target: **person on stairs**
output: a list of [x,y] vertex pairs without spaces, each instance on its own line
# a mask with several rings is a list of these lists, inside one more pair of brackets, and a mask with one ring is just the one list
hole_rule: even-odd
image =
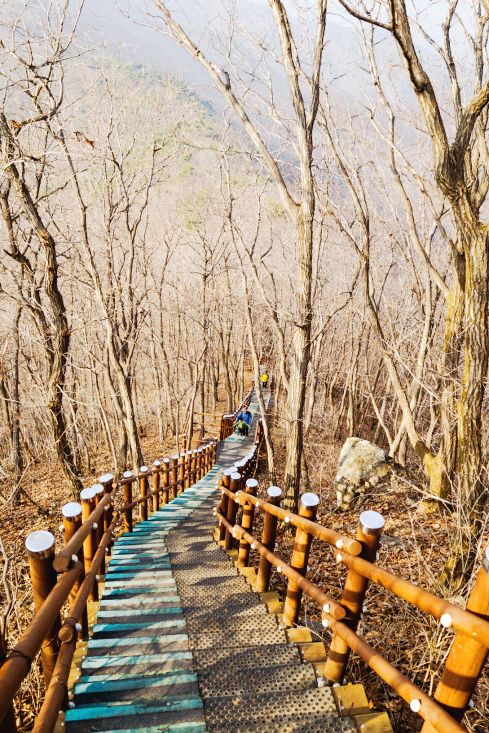
[[269,379],[269,375],[265,372],[261,377],[262,386],[265,388],[267,387]]
[[[235,424],[237,432],[241,435],[248,436],[249,427],[252,421],[252,417],[251,412],[247,411],[241,411],[238,415]],[[239,430],[238,427],[240,423],[244,423]]]

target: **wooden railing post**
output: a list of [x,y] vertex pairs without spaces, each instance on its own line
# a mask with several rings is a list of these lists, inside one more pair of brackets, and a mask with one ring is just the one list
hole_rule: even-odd
[[[238,508],[238,503],[232,499],[228,499],[227,515],[226,518],[229,523],[234,526]],[[235,494],[241,487],[241,476],[238,472],[233,472],[230,477],[230,491]],[[230,531],[226,527],[224,542],[224,550],[230,550],[233,546],[233,537]]]
[[[345,581],[341,605],[346,609],[346,616],[344,621],[352,630],[356,630],[361,615],[366,591],[369,583],[368,579],[349,568]],[[356,538],[362,545],[361,557],[371,562],[375,562],[382,532],[385,523],[383,516],[374,511],[365,511],[360,515]],[[324,676],[328,683],[342,682],[349,656],[350,648],[337,634],[333,634],[327,661],[325,667]],[[337,549],[336,556],[341,555],[341,547]]]
[[166,505],[169,500],[169,495],[170,473],[169,469],[170,465],[170,459],[164,457],[163,462],[164,465],[163,478],[162,505]]
[[153,462],[153,466],[157,469],[153,474],[153,491],[157,492],[153,497],[153,511],[155,512],[159,510],[159,502],[160,480],[160,469],[161,463],[158,459]]
[[[53,567],[53,561],[55,554],[55,538],[49,531],[40,530],[30,534],[27,538],[25,544],[28,557],[36,613],[38,611],[56,584],[57,580],[57,574]],[[59,649],[58,632],[61,626],[61,621],[59,613],[53,620],[53,624],[44,640],[41,651],[43,673],[46,689],[47,689],[55,667]]]
[[181,494],[184,490],[185,482],[185,467],[186,455],[183,451],[179,456],[178,462],[179,470],[179,476],[177,490],[177,495]]
[[[104,487],[99,483],[91,486],[95,493],[95,506],[97,506],[102,499],[104,494]],[[96,544],[98,548],[102,538],[104,531],[104,518],[101,516],[97,524],[96,537]],[[100,567],[100,574],[103,575],[105,574],[105,556]]]
[[191,473],[192,451],[187,451],[189,452],[185,452],[184,467],[184,473],[183,490],[187,489],[191,484]]
[[[454,638],[438,685],[434,694],[434,699],[456,720],[460,722],[464,715],[483,669],[488,655],[488,648],[482,645],[472,637],[457,631]],[[489,546],[483,557],[482,564],[467,603],[466,609],[485,620],[489,620]],[[436,733],[435,729],[427,720],[421,729],[423,733]],[[451,618],[442,617],[441,621],[446,627],[451,627]]]
[[200,479],[204,478],[208,470],[209,444],[206,444],[201,447],[200,452]]
[[[270,513],[265,512],[263,533],[262,538],[262,543],[269,551],[274,552],[275,548],[276,533],[278,518]],[[268,591],[271,573],[271,564],[264,556],[260,556],[259,566],[257,580],[257,592],[263,592]],[[272,486],[267,489],[267,493],[266,502],[279,507],[283,496],[282,490],[276,486]]]
[[192,452],[190,464],[190,487],[194,484],[199,480],[198,476],[199,472],[199,463],[200,459],[199,458],[198,449],[194,449]]
[[[70,541],[76,532],[82,526],[82,508],[80,504],[75,502],[69,502],[62,507],[62,511],[64,530],[64,534],[65,546]],[[78,559],[81,563],[83,568],[78,579],[73,586],[70,597],[73,603],[85,576],[84,565],[84,552],[82,546],[78,552]],[[81,617],[81,628],[78,633],[79,638],[82,639],[88,635],[88,618],[86,604]]]
[[[309,554],[312,539],[312,535],[297,526],[294,546],[290,563],[293,568],[303,576],[305,576],[307,572]],[[288,626],[293,626],[297,621],[299,615],[302,595],[302,590],[295,581],[289,578],[283,616],[283,623]],[[300,502],[299,516],[309,519],[311,522],[315,520],[319,498],[315,493],[306,493],[302,495]]]
[[[90,567],[98,547],[97,539],[98,531],[98,522],[92,529],[92,530],[86,539],[83,544],[84,555],[85,573],[89,572]],[[85,522],[90,516],[96,505],[95,498],[95,490],[92,488],[85,488],[80,493],[80,497],[82,509],[82,521]],[[89,594],[89,600],[94,601],[98,601],[98,583],[95,579]]]
[[195,482],[200,481],[204,476],[206,472],[205,469],[205,460],[206,458],[205,453],[205,449],[199,447],[196,452],[196,471]]
[[[251,502],[246,502],[243,508],[243,512],[241,524],[242,528],[246,530],[250,535],[253,532],[254,506]],[[239,544],[238,565],[242,567],[247,567],[249,562],[250,545],[246,540],[242,539]],[[257,493],[258,481],[251,478],[246,480],[246,485],[245,492],[255,497]]]
[[[233,468],[223,470],[222,480],[224,488],[230,489],[231,476],[234,472],[234,468]],[[223,516],[227,518],[227,515],[229,500],[228,496],[226,494],[222,494],[220,504],[220,512]],[[224,525],[220,523],[219,530],[219,541],[224,541],[226,533],[226,529]]]
[[[110,526],[112,522],[113,517],[113,513],[112,504],[109,502],[106,506],[104,511],[103,518],[103,534]],[[110,494],[112,490],[112,483],[115,477],[109,473],[100,477],[99,480],[100,484],[104,487],[104,494]],[[110,543],[107,549],[107,554],[110,554],[111,552],[112,543]]]
[[170,500],[176,498],[178,491],[178,466],[179,456],[175,455],[171,457],[171,480],[172,486],[170,492]]
[[[125,532],[132,532],[133,528],[133,519],[132,512],[133,512],[132,508],[125,512],[124,517],[124,528]],[[124,505],[127,506],[131,504],[133,500],[132,491],[132,482],[128,482],[128,483],[124,485],[123,494],[124,492]],[[132,471],[125,471],[123,474],[123,479],[132,478]]]
[[[140,498],[146,498],[148,491],[148,476],[143,476],[139,479],[140,491]],[[139,506],[140,508],[140,517],[141,521],[146,521],[148,517],[148,500],[146,500],[141,502]],[[148,473],[148,467],[144,465],[140,467],[139,472],[142,473]]]

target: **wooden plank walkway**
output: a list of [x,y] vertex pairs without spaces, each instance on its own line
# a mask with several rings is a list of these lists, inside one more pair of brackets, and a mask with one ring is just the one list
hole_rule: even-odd
[[[232,730],[241,733],[326,733],[330,731],[353,733],[356,729],[353,718],[338,717],[330,688],[318,688],[312,665],[302,663],[296,644],[289,644],[284,631],[225,553],[212,539],[215,522],[212,511],[219,498],[215,485],[223,470],[248,453],[253,444],[254,424],[247,439],[233,434],[219,448],[217,465],[199,482],[115,541],[105,579],[105,585],[92,635],[83,649],[84,656],[74,689],[74,707],[65,714],[68,733],[108,732],[132,733],[228,733]],[[258,406],[255,394],[249,408],[255,418]]]

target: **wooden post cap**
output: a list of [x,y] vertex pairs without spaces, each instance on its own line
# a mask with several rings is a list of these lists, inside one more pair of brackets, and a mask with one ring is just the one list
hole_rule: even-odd
[[310,509],[316,507],[319,503],[320,500],[318,495],[309,492],[302,495],[300,499],[301,505],[304,509]]
[[155,467],[159,467],[161,465],[161,461],[157,460],[156,459],[153,463],[153,464]]
[[163,461],[164,464],[168,464],[170,463],[170,459],[168,458],[164,458]]
[[95,497],[96,493],[94,487],[89,487],[91,488],[86,488],[81,491],[80,494],[80,499],[83,501],[89,501]]
[[282,495],[282,491],[280,487],[276,486],[272,486],[267,489],[267,494],[270,498],[275,499],[281,496]]
[[103,493],[104,489],[105,488],[101,485],[103,484],[95,484],[91,487],[94,491],[95,495],[97,495]]
[[32,533],[26,538],[25,545],[28,556],[33,558],[44,559],[54,554],[55,538],[51,532],[44,530],[40,530]]
[[145,473],[149,470],[147,466],[144,465],[140,467],[140,473]]
[[230,477],[235,471],[234,467],[231,468],[225,469],[224,468],[223,475],[223,476]]
[[236,481],[240,480],[241,476],[241,474],[237,472],[233,472],[230,476],[231,480]]
[[178,460],[178,456],[179,458],[178,454],[174,455],[172,457],[173,460]]
[[253,478],[249,478],[246,482],[246,487],[250,488],[254,488],[258,487],[258,480]]
[[385,522],[384,518],[379,512],[368,510],[361,513],[359,520],[361,531],[367,535],[379,536],[382,532]]
[[107,483],[113,480],[114,478],[114,476],[110,473],[106,474],[105,474],[99,477],[99,482],[102,484]]
[[81,505],[76,502],[69,502],[62,507],[62,514],[64,518],[68,521],[75,521],[81,515],[82,509]]
[[123,478],[131,478],[133,475],[131,471],[125,471],[123,474]]

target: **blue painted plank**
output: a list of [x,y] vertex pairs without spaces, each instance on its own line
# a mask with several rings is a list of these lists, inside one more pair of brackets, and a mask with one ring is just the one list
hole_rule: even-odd
[[108,703],[86,707],[82,706],[66,712],[66,722],[86,720],[113,717],[170,712],[197,709],[203,708],[203,704],[200,698],[192,698],[184,700],[173,700],[163,701],[158,705],[152,700],[145,703],[138,701],[137,705],[131,702],[112,704]]
[[178,723],[170,725],[166,725],[163,727],[160,725],[156,726],[132,728],[128,729],[121,729],[104,732],[107,733],[206,733],[207,729],[205,723],[201,722],[190,722],[186,723]]
[[[150,578],[141,578],[143,579],[129,580],[131,579],[123,580],[114,580],[106,579],[105,584],[106,587],[119,587],[134,586],[144,588],[145,584],[154,584],[154,579]],[[175,581],[171,578],[161,578],[160,583],[163,584],[176,586]]]
[[192,660],[192,653],[189,651],[180,651],[178,652],[168,652],[149,655],[145,654],[139,655],[129,655],[113,656],[103,655],[95,657],[87,657],[82,663],[82,669],[92,669],[116,666],[131,666],[141,664],[161,663],[171,661]]
[[105,674],[98,674],[83,676],[79,679],[77,684],[108,681],[129,680],[152,678],[159,678],[166,677],[178,674],[193,674],[193,670],[188,666],[184,669],[182,664],[182,669],[177,669],[170,671],[155,670],[130,673],[120,673],[116,672]]
[[197,675],[194,673],[176,673],[158,677],[154,677],[156,676],[134,679],[135,678],[112,681],[95,682],[76,684],[74,688],[75,695],[80,694],[104,692],[103,693],[127,690],[149,689],[173,685],[193,683],[197,681]]
[[136,587],[128,588],[126,590],[123,588],[105,588],[103,594],[103,598],[115,597],[126,593],[131,594],[138,594],[147,595],[153,593],[169,594],[176,593],[176,585],[175,584],[164,587],[157,587],[159,586],[152,587],[148,586],[140,589]]
[[140,578],[145,579],[153,578],[157,579],[162,578],[169,578],[172,574],[171,570],[156,570],[152,571],[148,570],[135,570],[132,572],[120,572],[116,570],[106,575],[106,580],[115,580],[127,578],[128,579]]
[[120,639],[116,638],[98,639],[89,638],[86,645],[90,648],[103,648],[110,647],[133,646],[183,642],[188,640],[188,634],[167,634],[167,635],[144,637],[124,638]]
[[93,627],[93,632],[98,633],[126,631],[141,629],[147,629],[148,631],[160,628],[171,628],[186,627],[186,619],[168,619],[170,620],[161,621],[148,624],[149,623],[109,624],[95,624]]
[[109,611],[99,610],[96,617],[101,619],[113,617],[116,618],[120,617],[143,616],[154,616],[175,614],[179,614],[183,613],[182,608],[178,607],[163,608],[159,608],[146,609],[136,608],[132,609],[112,610]]

